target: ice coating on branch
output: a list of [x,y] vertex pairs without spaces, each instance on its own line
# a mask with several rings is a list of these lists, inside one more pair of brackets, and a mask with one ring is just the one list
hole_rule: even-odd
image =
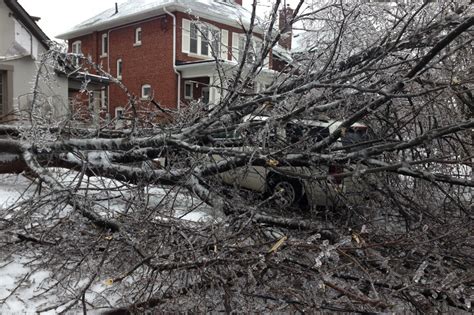
[[421,265],[417,269],[413,278],[413,282],[418,283],[423,275],[424,275],[424,272],[428,265],[428,263],[427,261],[423,261]]

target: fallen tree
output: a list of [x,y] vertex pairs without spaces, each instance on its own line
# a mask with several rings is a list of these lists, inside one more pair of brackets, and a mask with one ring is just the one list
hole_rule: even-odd
[[[220,102],[206,112],[200,102],[185,109],[193,115],[156,109],[173,117],[173,123],[146,125],[139,114],[140,105],[123,84],[84,56],[81,67],[92,69],[124,88],[129,100],[128,109],[129,129],[110,130],[101,125],[92,130],[68,124],[58,128],[40,124],[42,118],[32,114],[31,128],[3,127],[0,147],[4,156],[0,172],[24,172],[34,183],[21,200],[1,211],[0,224],[4,240],[0,249],[7,262],[26,257],[32,269],[48,270],[52,278],[44,283],[40,295],[58,294],[57,298],[38,311],[66,312],[70,310],[115,309],[109,312],[176,311],[298,312],[325,310],[363,313],[390,311],[470,311],[473,292],[472,186],[473,75],[472,62],[472,4],[431,3],[390,6],[367,4],[357,6],[334,1],[311,3],[303,10],[301,1],[290,23],[304,27],[310,44],[264,91],[254,92],[251,88],[267,54],[282,35],[271,29],[255,60],[241,60],[232,73]],[[286,208],[276,202],[286,191],[254,192],[223,184],[221,174],[247,169],[250,173],[256,165],[274,172],[291,183],[320,185],[328,192],[326,207],[319,205]],[[293,142],[277,134],[289,124],[303,125],[309,120],[334,122],[330,133],[303,131]],[[64,53],[53,48],[43,61],[67,65],[70,60]],[[180,219],[191,212],[206,212],[207,219],[199,223]],[[348,135],[357,123],[364,127],[365,136],[355,140]],[[269,20],[275,22],[281,1],[275,1]],[[328,167],[338,165],[339,172],[327,174]],[[250,49],[252,26],[248,32],[246,50]],[[20,280],[17,288],[27,282],[27,277]],[[340,182],[354,189],[343,189]]]

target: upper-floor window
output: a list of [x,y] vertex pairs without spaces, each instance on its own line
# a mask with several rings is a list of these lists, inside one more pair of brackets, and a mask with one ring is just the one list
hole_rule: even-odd
[[182,23],[182,52],[211,57],[214,56],[220,56],[220,51],[221,33],[219,29],[211,25],[205,23],[192,21],[183,18]]
[[75,41],[72,45],[72,53],[77,54],[82,54],[82,48],[81,41]]
[[226,30],[222,29],[221,32],[220,39],[221,37],[220,50],[221,54],[220,58],[224,60],[228,60],[228,55],[229,47],[228,49],[229,41],[229,32]]
[[105,34],[102,34],[102,43],[101,56],[107,56],[108,52],[108,37],[107,33],[103,33]]
[[74,43],[73,41],[71,48],[72,46],[72,53],[76,55],[76,56],[73,57],[73,64],[77,66],[79,63],[80,55],[82,55],[82,45],[81,41],[75,41]]
[[123,64],[122,59],[118,59],[117,62],[117,79],[121,80],[122,78],[123,68]]
[[142,31],[141,27],[139,27],[135,29],[135,33],[134,46],[138,46],[141,45],[142,41]]
[[141,98],[144,99],[150,99],[152,94],[151,85],[147,84],[143,84],[141,88]]
[[242,57],[244,50],[245,46],[246,38],[245,34],[241,34],[233,32],[232,37],[232,60],[236,61],[240,61]]
[[[239,62],[242,60],[244,53],[246,57],[246,62],[254,63],[255,62],[260,62],[263,54],[263,44],[261,39],[253,35],[248,46],[248,51],[244,51],[247,39],[246,34],[234,33],[232,35],[232,60]],[[263,66],[268,68],[269,62],[269,54],[267,53],[264,58],[263,62]]]

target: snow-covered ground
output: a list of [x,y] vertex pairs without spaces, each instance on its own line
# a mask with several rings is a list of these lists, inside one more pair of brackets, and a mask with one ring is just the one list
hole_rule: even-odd
[[[26,260],[19,258],[16,260],[7,260],[3,257],[0,257],[0,314],[35,314],[35,309],[46,301],[38,299],[34,299],[35,294],[38,290],[42,282],[48,278],[48,273],[44,271],[39,271],[33,272],[25,264]],[[0,175],[0,211],[27,197],[29,191],[31,191],[31,181],[20,175]],[[16,281],[28,277],[22,286],[16,288]],[[0,232],[0,239],[5,238],[1,230]]]
[[[45,270],[32,270],[27,264],[27,259],[15,256],[8,258],[0,256],[0,314],[36,314],[37,310],[54,303],[54,296],[42,297],[37,296],[48,283],[49,273]],[[9,207],[27,198],[36,188],[30,180],[21,175],[0,175],[0,213]],[[207,213],[208,207],[198,200],[187,194],[178,193],[174,200],[174,208],[173,215],[178,218],[190,221],[205,221],[210,219]],[[148,191],[150,205],[158,205],[168,193],[162,188],[153,188]],[[105,200],[103,206],[114,209],[114,211],[120,211],[124,205],[119,202],[113,200]],[[99,186],[113,188],[118,184],[113,181],[101,179]],[[69,174],[60,179],[64,185],[75,181],[75,177]],[[100,292],[105,290],[104,283],[99,283],[93,286],[92,292]],[[0,243],[9,238],[4,232],[0,231]],[[94,182],[99,179],[90,179],[88,183],[89,189],[94,190]],[[40,314],[56,314],[57,310],[52,310]],[[21,286],[17,287],[18,280],[24,279]],[[115,193],[120,194],[120,190],[116,188]]]

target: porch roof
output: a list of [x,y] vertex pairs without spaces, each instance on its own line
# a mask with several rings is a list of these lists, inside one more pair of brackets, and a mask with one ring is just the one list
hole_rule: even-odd
[[108,77],[96,75],[84,72],[77,72],[67,76],[69,81],[69,89],[79,90],[83,88],[84,82],[87,82],[87,84],[92,90],[96,90],[109,85],[110,81]]
[[[192,78],[208,76],[212,76],[217,74],[217,67],[216,62],[213,58],[212,60],[205,60],[192,62],[180,63],[176,63],[176,70],[181,72],[182,78]],[[219,65],[224,72],[234,69],[239,64],[232,61],[226,61],[220,60]],[[269,78],[279,74],[279,73],[273,70],[267,68],[263,68],[258,74],[259,77],[265,77]]]

